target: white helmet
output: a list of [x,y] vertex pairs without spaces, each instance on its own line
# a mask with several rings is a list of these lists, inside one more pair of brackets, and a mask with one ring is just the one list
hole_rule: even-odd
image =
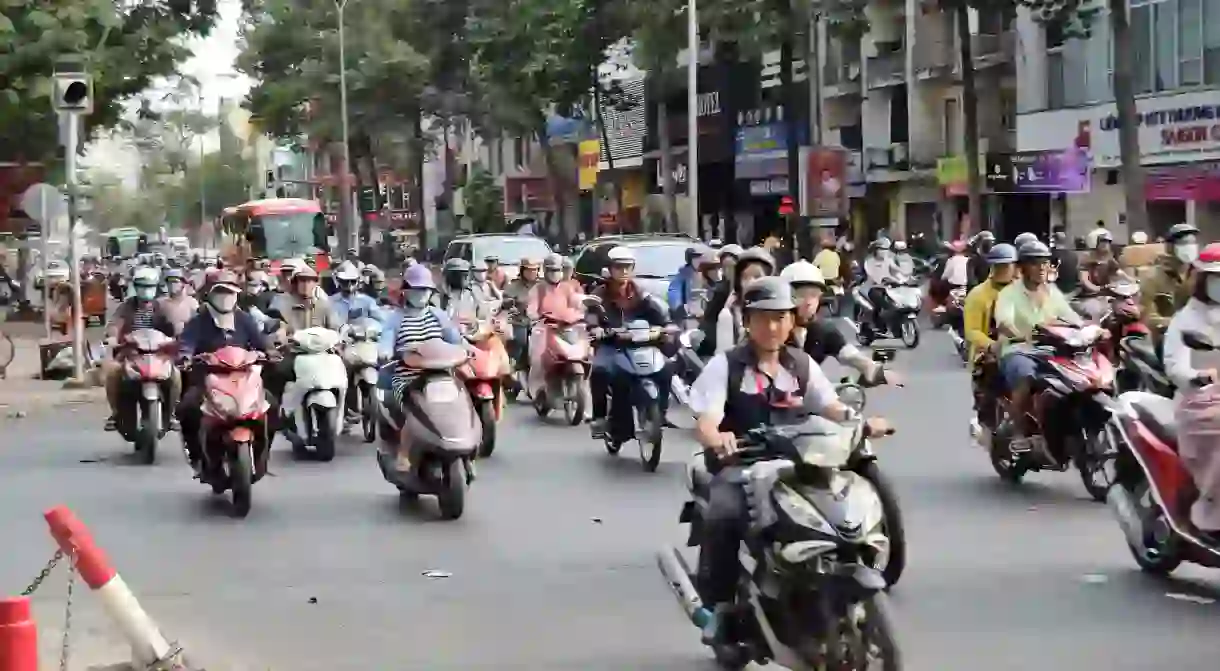
[[609,251],[607,255],[607,260],[609,265],[633,265],[637,262],[635,256],[631,249],[623,246],[616,246]]
[[334,271],[334,278],[339,281],[343,281],[356,282],[360,277],[360,272],[351,261],[345,261]]
[[306,262],[302,259],[298,258],[289,258],[281,262],[281,273],[287,273],[291,275],[301,268],[307,266]]
[[896,252],[903,252],[907,250],[907,242],[900,240],[893,242],[893,250]]
[[718,252],[721,258],[727,255],[736,258],[740,256],[745,250],[740,245],[734,244],[729,244],[720,248]]
[[826,283],[823,275],[818,267],[811,263],[803,260],[792,263],[784,268],[780,274],[781,278],[793,286],[811,284],[821,286],[824,290]]
[[1138,245],[1147,244],[1148,240],[1148,235],[1143,231],[1136,231],[1131,234],[1130,239],[1131,244]]
[[149,286],[156,287],[160,282],[160,273],[157,268],[149,266],[142,266],[133,273],[132,282],[134,286]]

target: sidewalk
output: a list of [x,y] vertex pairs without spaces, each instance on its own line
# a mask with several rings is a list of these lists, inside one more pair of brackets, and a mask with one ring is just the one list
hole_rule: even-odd
[[104,391],[99,388],[65,390],[63,381],[46,381],[38,379],[39,367],[38,340],[13,336],[15,352],[13,361],[6,371],[6,379],[0,380],[0,417],[16,418],[32,412],[43,411],[59,407],[104,401]]

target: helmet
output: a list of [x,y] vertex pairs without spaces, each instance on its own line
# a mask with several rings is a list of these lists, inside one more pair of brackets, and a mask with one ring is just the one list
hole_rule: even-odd
[[811,263],[803,260],[792,263],[789,265],[780,273],[780,277],[786,281],[795,288],[798,285],[816,285],[825,288],[826,284],[822,273],[818,267]]
[[907,242],[900,240],[893,243],[893,248],[895,252],[902,252],[907,250]]
[[1043,243],[1037,240],[1033,240],[1022,245],[1018,248],[1018,262],[1024,262],[1033,260],[1050,259],[1051,255],[1049,248]]
[[562,270],[563,266],[563,258],[558,254],[552,253],[546,257],[544,264],[544,270]]
[[791,285],[781,278],[768,276],[753,281],[743,290],[743,309],[748,310],[779,311],[791,311],[797,309],[793,298]]
[[722,260],[724,256],[731,256],[735,258],[739,258],[744,251],[742,247],[736,244],[727,244],[717,251]]
[[1142,245],[1147,243],[1148,239],[1147,233],[1140,231],[1135,231],[1130,236],[1130,243],[1134,245]]
[[1193,264],[1196,270],[1203,273],[1220,273],[1220,243],[1211,243],[1206,246],[1200,251],[1199,255]]
[[360,278],[360,273],[350,261],[345,261],[338,267],[334,273],[334,277],[337,281],[354,282]]
[[220,288],[225,288],[235,293],[240,292],[240,287],[237,276],[230,271],[219,271],[212,277],[209,289],[209,293]]
[[768,274],[774,273],[776,266],[775,260],[771,254],[761,247],[752,247],[738,256],[736,268],[738,273],[748,264],[752,262],[762,263],[768,266]]
[[991,248],[986,255],[986,260],[988,264],[1009,264],[1017,262],[1018,258],[1018,252],[1016,246],[1005,243],[1001,243]]
[[970,239],[969,245],[976,246],[986,243],[990,244],[995,242],[995,235],[990,231],[983,230]]
[[412,266],[404,273],[403,282],[404,288],[410,288],[421,289],[423,288],[435,290],[435,284],[430,270],[422,264],[417,264]]
[[281,264],[280,269],[280,273],[285,273],[291,275],[301,268],[307,265],[303,259],[297,258],[292,258],[284,260]]
[[258,270],[247,273],[247,285],[254,284],[260,284],[264,286],[269,285],[268,275],[263,271]]
[[881,237],[869,244],[870,250],[887,250],[891,249],[892,245],[891,241],[887,238]]
[[714,250],[709,248],[704,250],[694,261],[694,265],[697,270],[703,270],[710,267],[715,267],[721,265],[721,256]]
[[635,256],[631,249],[621,246],[616,246],[609,251],[607,255],[608,265],[633,265],[637,262]]
[[156,268],[148,266],[138,268],[133,274],[132,283],[136,286],[157,286],[160,282],[160,273]]
[[470,268],[471,272],[486,272],[488,268],[485,259],[477,259],[471,264]]
[[444,263],[443,272],[447,273],[456,272],[470,272],[471,268],[470,262],[460,258],[451,258]]
[[685,251],[685,259],[687,264],[693,265],[695,261],[701,254],[700,249],[696,246],[690,246]]
[[166,271],[164,275],[164,280],[167,281],[171,280],[185,281],[185,276],[182,270],[177,268],[173,268]]
[[1199,229],[1192,225],[1185,223],[1180,223],[1171,227],[1165,236],[1165,242],[1170,244],[1174,243],[1177,239],[1191,235],[1199,235]]
[[306,279],[318,280],[319,277],[317,272],[313,268],[306,265],[294,271],[291,277],[291,281],[295,283],[297,280]]
[[498,255],[494,254],[488,254],[483,257],[483,261],[488,264],[495,263],[499,263],[499,259]]
[[1095,249],[1101,246],[1102,243],[1112,243],[1113,241],[1112,235],[1107,231],[1102,230],[1096,237],[1094,241],[1093,245]]
[[537,259],[533,258],[523,258],[520,263],[520,269],[524,270],[529,269],[539,270],[541,267],[541,263]]
[[1037,241],[1038,237],[1033,232],[1023,232],[1015,237],[1013,241],[1013,246],[1019,249],[1026,243],[1032,241]]
[[571,257],[565,256],[562,259],[562,265],[563,269],[568,270],[574,270],[574,261]]

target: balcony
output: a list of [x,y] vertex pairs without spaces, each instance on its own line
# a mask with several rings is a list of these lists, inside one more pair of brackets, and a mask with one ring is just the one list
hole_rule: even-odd
[[899,50],[870,57],[867,64],[867,79],[869,88],[878,88],[899,85],[905,81],[904,53]]
[[980,34],[972,36],[971,46],[976,68],[984,68],[1013,62],[1016,45],[1016,35],[1014,31],[1007,31],[1001,34]]
[[908,170],[910,166],[909,147],[908,143],[893,143],[888,146],[882,147],[869,147],[864,149],[863,154],[864,167],[866,171],[879,171],[900,172]]
[[860,65],[858,61],[844,64],[826,64],[823,70],[822,86],[824,90],[823,95],[829,97],[860,94]]

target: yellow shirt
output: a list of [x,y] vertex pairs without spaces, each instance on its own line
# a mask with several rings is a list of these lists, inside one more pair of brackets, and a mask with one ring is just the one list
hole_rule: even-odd
[[981,352],[991,345],[994,340],[991,336],[993,314],[999,290],[990,279],[969,290],[963,305],[963,336],[970,345],[968,364],[972,370],[975,360]]
[[813,262],[819,269],[822,273],[825,280],[829,281],[838,279],[840,275],[841,258],[835,250],[829,249],[822,249],[815,257]]

